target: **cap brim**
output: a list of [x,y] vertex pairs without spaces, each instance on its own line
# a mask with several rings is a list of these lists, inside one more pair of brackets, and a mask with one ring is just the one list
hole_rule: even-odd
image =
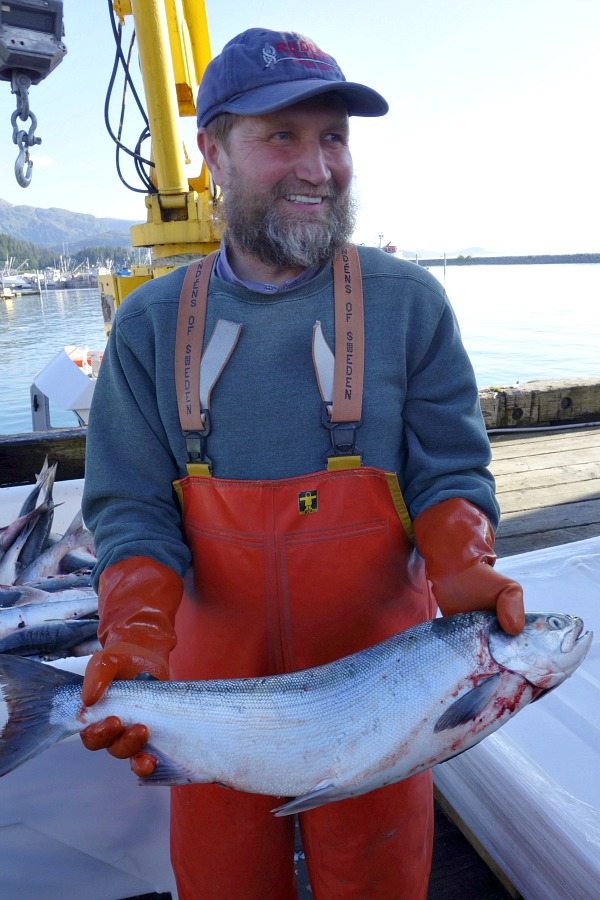
[[198,117],[198,124],[202,126],[207,124],[217,115],[223,112],[245,115],[260,115],[274,112],[306,99],[324,94],[335,94],[343,100],[350,115],[372,117],[385,115],[389,109],[388,103],[378,92],[361,84],[343,81],[326,81],[322,79],[303,79],[296,82],[290,81],[267,85],[248,91],[221,104],[212,110],[208,110]]

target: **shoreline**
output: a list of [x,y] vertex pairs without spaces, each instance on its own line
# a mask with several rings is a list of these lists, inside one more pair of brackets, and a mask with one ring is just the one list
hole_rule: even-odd
[[559,264],[595,264],[600,263],[600,253],[574,253],[572,254],[547,254],[525,255],[487,256],[464,256],[420,258],[417,253],[414,257],[405,256],[400,257],[408,261],[414,262],[421,266],[482,265],[536,265]]

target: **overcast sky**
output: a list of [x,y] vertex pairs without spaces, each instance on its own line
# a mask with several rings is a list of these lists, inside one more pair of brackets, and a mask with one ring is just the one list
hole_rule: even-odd
[[[375,0],[370,4],[360,0],[257,0],[207,1],[212,53],[216,54],[231,36],[249,27],[259,26],[303,32],[338,60],[348,80],[363,81],[383,93],[390,105],[390,113],[383,119],[351,119],[351,137],[360,209],[356,239],[371,244],[390,241],[400,249],[455,253],[475,246],[494,253],[599,251],[600,176],[598,126],[600,107],[600,0]],[[146,218],[143,197],[122,187],[115,170],[113,145],[105,130],[102,109],[115,52],[106,0],[64,0],[65,41],[69,52],[60,66],[30,93],[30,105],[37,118],[42,145],[32,149],[33,179],[27,190],[16,185],[13,169],[16,152],[10,119],[15,104],[9,83],[0,83],[0,197],[10,203],[63,209],[141,221]],[[190,175],[199,169],[192,119],[183,121],[182,130],[192,161]],[[132,133],[142,130],[131,102]],[[124,31],[128,42],[133,27],[129,17]]]

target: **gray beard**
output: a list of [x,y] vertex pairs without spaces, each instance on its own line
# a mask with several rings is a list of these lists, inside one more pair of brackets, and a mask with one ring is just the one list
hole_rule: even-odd
[[243,192],[230,185],[222,200],[228,236],[242,250],[253,255],[266,265],[280,267],[309,267],[322,264],[331,259],[349,242],[355,227],[356,203],[350,192],[342,194],[336,192],[331,199],[331,212],[328,222],[297,221],[286,218],[272,203],[256,203]]

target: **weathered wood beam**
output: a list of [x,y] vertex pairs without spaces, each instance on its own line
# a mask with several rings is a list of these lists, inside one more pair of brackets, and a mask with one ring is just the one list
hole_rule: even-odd
[[68,480],[82,478],[84,474],[86,428],[70,428],[64,430],[54,429],[50,431],[26,433],[0,436],[0,487],[13,485],[34,483],[37,474],[40,470],[47,455],[50,463],[58,461],[57,480]]
[[480,390],[480,402],[486,428],[517,428],[536,426],[581,423],[600,420],[600,378],[573,378],[561,380],[536,380],[513,386],[503,387],[491,387]]

